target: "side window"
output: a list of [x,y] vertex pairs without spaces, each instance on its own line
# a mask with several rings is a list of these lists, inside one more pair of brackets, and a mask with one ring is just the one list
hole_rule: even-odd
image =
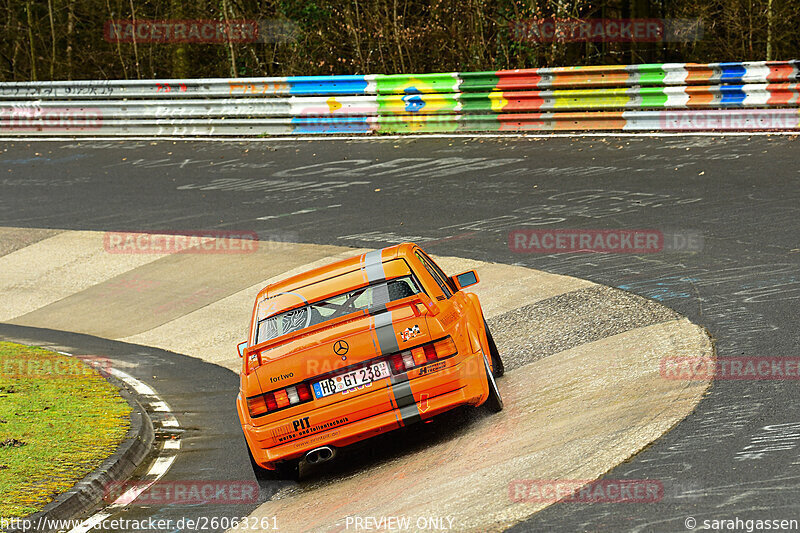
[[458,291],[457,287],[454,284],[450,279],[434,261],[422,251],[421,255],[426,258],[433,268],[440,276],[444,282],[450,289],[454,293]]
[[426,269],[434,279],[448,299],[452,296],[453,292],[447,284],[440,273],[442,271],[436,267],[428,258],[419,252],[415,252],[418,259],[422,262]]

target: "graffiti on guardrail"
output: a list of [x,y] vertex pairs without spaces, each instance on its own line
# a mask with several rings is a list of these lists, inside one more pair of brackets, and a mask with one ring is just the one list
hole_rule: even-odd
[[289,84],[282,82],[245,83],[234,81],[228,81],[228,93],[232,95],[246,95],[250,94],[254,95],[275,94],[287,92],[289,88]]
[[67,84],[49,85],[45,83],[12,83],[8,84],[0,83],[0,96],[25,98],[50,97],[93,96],[110,96],[115,93],[116,87],[112,86],[110,81],[102,81],[80,82],[74,82]]

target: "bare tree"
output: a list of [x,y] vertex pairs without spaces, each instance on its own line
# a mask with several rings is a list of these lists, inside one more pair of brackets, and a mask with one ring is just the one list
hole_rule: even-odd
[[33,17],[31,11],[31,0],[27,0],[26,5],[27,28],[30,56],[30,68],[31,78],[33,81],[37,81],[36,58],[36,50],[34,38],[33,21]]

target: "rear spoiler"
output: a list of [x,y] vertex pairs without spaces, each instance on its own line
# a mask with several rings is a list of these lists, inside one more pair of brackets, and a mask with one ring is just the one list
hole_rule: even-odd
[[415,316],[419,317],[421,314],[417,304],[423,305],[429,315],[434,316],[439,313],[439,309],[435,302],[423,292],[384,304],[365,309],[313,325],[298,332],[290,332],[245,349],[243,355],[245,360],[244,371],[246,376],[250,371],[250,355],[255,351],[259,366],[263,364],[261,353],[266,350],[273,349],[290,341],[310,335],[319,331],[331,328],[337,325],[359,319],[363,317],[377,314],[410,305]]

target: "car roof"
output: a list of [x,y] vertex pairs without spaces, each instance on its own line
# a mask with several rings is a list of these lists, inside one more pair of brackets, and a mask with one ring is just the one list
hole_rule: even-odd
[[[297,274],[286,279],[269,285],[260,291],[257,297],[257,301],[277,293],[288,292],[331,278],[357,270],[362,268],[364,253],[355,256]],[[381,257],[383,263],[399,258],[410,256],[417,245],[409,242],[381,249]]]

